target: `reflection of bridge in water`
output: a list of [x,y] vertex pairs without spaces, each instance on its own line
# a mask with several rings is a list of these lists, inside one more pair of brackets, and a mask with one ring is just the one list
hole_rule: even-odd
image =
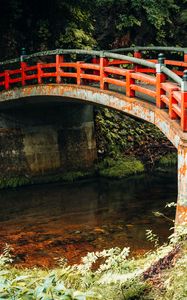
[[[62,97],[63,101],[66,99],[71,99],[103,106],[110,107],[139,118],[154,124],[162,131],[178,150],[178,196],[176,222],[179,223],[187,222],[187,105],[187,49],[181,48],[160,47],[156,48],[150,47],[148,48],[140,47],[134,48],[118,49],[113,52],[81,50],[58,50],[41,52],[30,55],[25,55],[25,53],[19,58],[0,63],[2,70],[0,73],[0,102],[15,101],[19,99],[37,96],[55,96]],[[157,59],[153,59],[148,56],[159,50],[168,52],[175,57],[174,59],[165,59],[163,54],[159,54]],[[184,54],[184,58],[181,56],[176,59],[176,53],[180,53]],[[119,53],[124,51],[128,52],[128,56]],[[129,55],[133,52],[134,56]]]

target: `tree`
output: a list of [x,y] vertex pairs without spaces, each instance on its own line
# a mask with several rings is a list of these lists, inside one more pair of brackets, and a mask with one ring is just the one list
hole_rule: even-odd
[[178,45],[185,46],[185,41],[187,34],[184,33],[185,39],[181,38],[180,32],[185,32],[181,27],[181,22],[186,24],[185,13],[184,7],[187,0],[180,1],[172,0],[117,0],[97,0],[97,5],[95,14],[96,16],[96,37],[101,48],[106,48],[123,47],[133,45],[171,45],[173,46]]
[[28,53],[42,50],[60,48],[93,48],[106,49],[136,45],[158,45],[185,46],[187,42],[187,10],[186,8],[187,0],[97,0],[93,1],[89,0],[55,0],[51,1],[47,0],[33,0],[29,2],[22,0],[1,0],[0,21],[0,57],[2,58],[19,56],[20,47],[25,47]]
[[34,0],[30,1],[29,6],[27,1],[21,0],[2,0],[0,15],[0,32],[1,36],[0,43],[0,56],[3,58],[19,55],[20,48],[25,47],[28,53],[49,49],[60,48],[92,48],[97,43],[93,37],[94,28],[90,13],[90,1],[81,0],[77,1],[73,0],[69,1],[53,0],[54,1],[39,0],[41,1]]

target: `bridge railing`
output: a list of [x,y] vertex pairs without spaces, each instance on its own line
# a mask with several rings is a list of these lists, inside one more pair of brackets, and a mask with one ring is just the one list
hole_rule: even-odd
[[[169,68],[172,67],[173,72],[174,72],[180,76],[184,75],[183,74],[183,70],[187,68],[187,48],[175,47],[147,47],[135,46],[137,47],[124,48],[120,48],[111,50],[111,52],[116,53],[122,54],[127,53],[134,53],[134,57],[135,56],[139,58],[143,58],[147,57],[148,60],[156,63],[157,61],[157,57],[155,57],[155,54],[161,51],[167,53],[170,57],[170,59],[165,59],[165,65],[169,67]],[[152,58],[149,58],[151,54]]]
[[171,119],[179,120],[183,131],[187,131],[187,72],[182,78],[178,75],[183,74],[183,71],[175,70],[176,66],[185,69],[187,68],[187,63],[179,61],[169,61],[170,69],[165,65],[169,62],[161,54],[156,60],[148,59],[143,59],[138,47],[134,50],[134,56],[127,55],[105,51],[73,50],[68,50],[59,49],[51,51],[41,52],[30,55],[22,55],[21,58],[7,61],[0,64],[4,70],[0,71],[0,86],[1,90],[8,90],[14,87],[23,86],[31,84],[43,84],[47,83],[87,85],[91,85],[102,90],[112,89],[116,91],[116,86],[128,97],[140,97],[143,93],[145,99],[154,101],[157,107],[161,109],[167,109]]

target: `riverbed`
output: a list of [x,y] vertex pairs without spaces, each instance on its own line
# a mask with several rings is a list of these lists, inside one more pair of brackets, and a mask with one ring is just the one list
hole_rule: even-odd
[[[79,263],[81,259],[87,252],[111,248],[112,247],[130,247],[131,251],[131,255],[138,255],[143,253],[152,248],[153,244],[147,240],[145,235],[147,228],[152,230],[160,237],[160,243],[167,241],[168,236],[173,232],[169,229],[174,225],[168,218],[174,219],[175,208],[165,209],[165,203],[176,202],[177,196],[177,181],[176,174],[148,174],[146,175],[120,180],[108,180],[99,178],[95,178],[67,184],[58,183],[38,185],[0,191],[0,249],[1,253],[5,244],[9,244],[13,248],[12,253],[15,265],[25,267],[31,267],[35,266],[46,267],[53,267],[58,264],[59,257],[65,257],[70,264]],[[166,214],[167,218],[155,216],[156,211]]]

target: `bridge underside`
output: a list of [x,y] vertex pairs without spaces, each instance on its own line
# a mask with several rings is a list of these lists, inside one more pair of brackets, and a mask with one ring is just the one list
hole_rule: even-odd
[[178,150],[178,196],[176,220],[177,223],[187,223],[187,133],[184,133],[177,122],[170,119],[166,111],[156,108],[153,104],[145,102],[143,99],[131,98],[125,96],[119,93],[103,90],[105,91],[99,90],[95,87],[85,86],[69,85],[46,84],[42,85],[31,86],[5,91],[0,93],[0,105],[8,106],[17,103],[25,104],[29,101],[43,101],[43,97],[39,96],[49,96],[54,97],[55,101],[66,101],[68,100],[82,102],[86,104],[91,103],[95,105],[100,105],[118,110],[156,125]]

